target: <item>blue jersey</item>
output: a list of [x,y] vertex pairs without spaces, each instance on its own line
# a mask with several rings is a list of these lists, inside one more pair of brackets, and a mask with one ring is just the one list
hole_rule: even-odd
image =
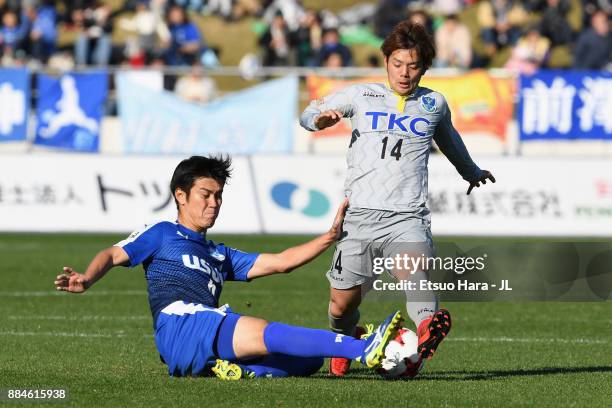
[[178,25],[174,25],[170,27],[170,32],[172,37],[172,41],[178,46],[182,46],[189,43],[194,42],[201,43],[201,38],[200,34],[196,25],[191,23],[185,23]]
[[224,281],[246,281],[248,273],[259,254],[247,253],[207,240],[205,235],[191,230],[177,223],[164,221],[146,227],[133,233],[126,239],[114,245],[123,248],[129,256],[130,268],[143,263],[148,286],[148,294],[154,325],[161,310],[168,305],[177,301],[200,304],[217,309]]

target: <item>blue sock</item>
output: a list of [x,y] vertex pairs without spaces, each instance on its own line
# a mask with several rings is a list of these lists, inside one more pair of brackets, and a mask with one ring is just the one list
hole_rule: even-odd
[[276,322],[273,322],[268,324],[264,330],[264,342],[269,353],[285,354],[290,356],[303,357],[342,357],[351,359],[355,359],[363,353],[367,345],[366,341],[361,340],[324,330],[299,327]]
[[239,361],[238,363],[254,372],[256,377],[276,377],[303,376],[309,376],[317,372],[322,366],[325,360],[321,357],[304,358],[291,356],[280,354],[273,354],[250,361]]

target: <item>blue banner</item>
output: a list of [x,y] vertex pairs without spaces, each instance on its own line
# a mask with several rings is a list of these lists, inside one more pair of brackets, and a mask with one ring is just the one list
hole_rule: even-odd
[[27,127],[30,99],[30,76],[28,70],[24,68],[17,68],[15,69],[0,69],[0,142],[9,141],[25,141],[27,136]]
[[520,140],[564,140],[587,139],[612,139],[612,73],[599,72],[561,71],[542,71],[530,76],[520,76],[519,122]]
[[38,96],[36,137],[34,143],[36,144],[76,151],[93,152],[98,151],[99,143],[100,125],[108,89],[107,72],[97,72],[95,73],[71,73],[55,78],[42,74],[38,75]]
[[201,105],[185,101],[170,92],[153,90],[138,84],[124,75],[118,73],[117,78],[119,110],[123,133],[124,149],[125,153],[203,154],[221,152],[233,154],[278,153],[290,152],[292,148],[298,96],[298,81],[296,77],[287,77],[269,81],[219,99],[206,105]]

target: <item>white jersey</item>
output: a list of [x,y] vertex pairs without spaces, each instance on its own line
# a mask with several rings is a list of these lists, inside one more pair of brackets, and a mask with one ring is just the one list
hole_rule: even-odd
[[383,83],[354,84],[340,91],[311,102],[300,117],[301,126],[311,131],[318,130],[314,121],[322,111],[335,110],[342,112],[344,117],[350,118],[353,130],[347,154],[348,171],[345,183],[345,193],[349,200],[351,207],[408,212],[424,216],[429,213],[426,205],[428,190],[428,160],[432,138],[465,180],[472,181],[481,176],[482,171],[471,159],[458,133],[452,124],[450,110],[442,94],[419,86],[415,92],[407,97],[400,96]]

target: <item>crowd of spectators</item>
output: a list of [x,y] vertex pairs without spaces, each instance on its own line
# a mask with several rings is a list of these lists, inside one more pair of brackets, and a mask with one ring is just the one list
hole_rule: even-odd
[[[398,22],[407,19],[426,26],[435,39],[437,51],[436,67],[474,68],[487,67],[494,61],[499,65],[499,53],[507,50],[505,67],[518,72],[532,72],[549,64],[551,52],[555,47],[564,47],[572,62],[566,66],[581,69],[609,69],[612,50],[612,37],[609,28],[611,6],[609,0],[581,0],[583,19],[576,28],[571,26],[568,16],[572,6],[570,0],[434,0],[426,1],[404,0],[380,0],[378,5],[361,14],[357,25],[367,25],[378,38],[384,38]],[[264,65],[285,65],[334,67],[352,65],[353,60],[350,49],[342,44],[343,32],[350,31],[349,27],[356,22],[348,16],[356,14],[356,10],[348,10],[332,17],[322,12],[303,8],[300,2],[293,0],[276,1],[271,4],[282,3],[284,8],[270,8],[275,14],[268,13],[269,28],[260,38]],[[470,28],[465,22],[464,10],[471,6],[475,11],[475,20]],[[481,45],[476,52],[476,41]]]
[[[47,64],[63,67],[90,65],[133,65],[164,64],[174,66],[217,66],[219,50],[232,44],[218,44],[214,50],[208,46],[199,27],[189,17],[195,13],[220,15],[228,25],[247,16],[254,16],[264,27],[257,36],[261,64],[265,66],[311,66],[340,67],[353,66],[356,61],[348,44],[359,43],[353,39],[345,44],[350,34],[368,32],[371,38],[384,38],[399,21],[410,19],[426,26],[435,39],[437,50],[436,67],[474,68],[488,66],[501,51],[507,50],[506,68],[522,72],[531,72],[548,65],[552,48],[565,46],[572,57],[571,66],[581,69],[609,69],[612,46],[612,35],[610,31],[611,0],[380,0],[377,5],[359,4],[335,14],[325,10],[308,9],[298,0],[125,0],[120,8],[112,9],[108,2],[95,0],[56,1],[52,0],[0,0],[0,51],[3,66],[18,64]],[[583,18],[578,25],[569,23],[568,14],[579,1]],[[68,46],[58,47],[58,27],[74,39]],[[121,44],[113,43],[113,33],[117,28],[129,34]],[[368,65],[381,64],[373,55],[368,60]],[[473,18],[466,18],[467,7],[474,9]]]
[[[514,71],[528,73],[549,65],[551,52],[555,47],[562,47],[572,62],[565,66],[580,69],[611,69],[612,35],[609,28],[611,7],[610,0],[576,0],[573,5],[582,7],[583,20],[573,27],[568,18],[573,3],[569,0],[382,0],[374,7],[358,6],[334,15],[326,11],[306,10],[298,0],[274,0],[263,17],[269,27],[259,39],[264,65],[285,65],[333,67],[353,65],[354,61],[350,48],[343,44],[344,33],[354,32],[355,26],[368,28],[374,36],[383,39],[398,22],[407,19],[425,26],[435,39],[437,54],[435,66],[467,69],[491,66],[492,61],[499,65],[499,54],[505,57],[505,67]],[[464,13],[469,6],[473,9],[475,18],[471,19]],[[466,21],[472,21],[471,26],[466,25]]]
[[[198,26],[190,21],[184,5],[164,0],[126,0],[121,8],[113,10],[108,2],[93,0],[68,1],[40,0],[28,0],[22,1],[0,0],[1,27],[0,38],[2,65],[49,64],[60,67],[92,65],[101,66],[128,64],[135,66],[161,63],[174,66],[202,63],[212,65],[217,63],[214,51],[208,48]],[[58,30],[59,26],[75,40],[68,46],[58,47]],[[112,37],[117,27],[129,34],[123,44],[113,44]]]
[[1,25],[0,30],[0,48],[2,59],[2,65],[9,65],[12,58],[24,59],[28,56],[45,61],[55,52],[57,37],[56,10],[52,1],[33,2],[29,1],[18,1],[0,0]]

